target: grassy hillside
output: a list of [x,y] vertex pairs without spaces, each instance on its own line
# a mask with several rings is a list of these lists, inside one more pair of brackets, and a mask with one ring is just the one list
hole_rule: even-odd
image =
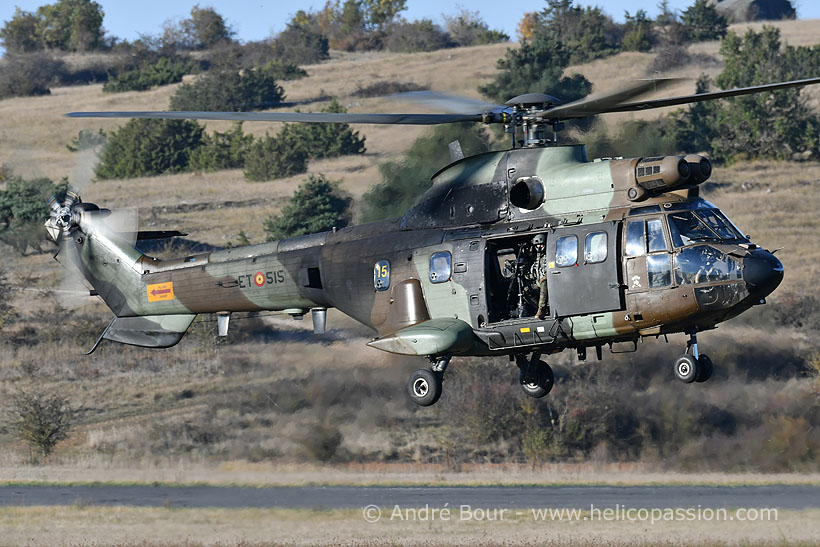
[[[305,324],[273,316],[232,320],[230,340],[216,340],[216,325],[206,316],[175,349],[153,351],[104,343],[92,357],[81,356],[105,325],[109,312],[97,301],[72,311],[62,310],[52,289],[58,285],[59,269],[48,253],[21,257],[4,248],[3,266],[13,286],[20,320],[3,330],[0,359],[0,392],[48,388],[68,396],[80,413],[75,431],[52,457],[52,464],[86,468],[182,469],[223,464],[223,468],[241,470],[272,463],[435,462],[445,469],[460,470],[472,462],[606,461],[639,460],[655,467],[691,470],[816,470],[820,467],[820,442],[809,426],[815,387],[807,365],[820,346],[812,331],[779,326],[787,297],[802,293],[817,294],[820,253],[815,243],[820,223],[820,164],[757,162],[716,169],[703,193],[764,247],[777,248],[787,270],[783,285],[772,297],[773,306],[703,335],[701,349],[711,354],[718,368],[713,383],[686,387],[671,379],[671,359],[680,352],[684,339],[673,336],[671,345],[649,341],[639,354],[579,365],[569,353],[551,359],[559,373],[554,408],[593,412],[593,404],[582,397],[597,397],[625,410],[623,416],[581,414],[582,424],[623,418],[635,427],[630,449],[595,440],[592,448],[566,452],[536,451],[545,414],[517,390],[515,369],[503,360],[455,360],[440,405],[419,410],[406,400],[403,383],[420,361],[391,355],[364,346],[369,331],[337,313],[330,313],[328,336],[314,338]],[[194,240],[220,246],[233,242],[243,229],[255,243],[263,239],[262,220],[281,206],[305,176],[262,183],[246,182],[240,170],[89,183],[82,198],[109,207],[140,206],[144,227],[187,231]],[[0,101],[0,162],[22,176],[68,177],[75,182],[90,178],[93,154],[73,154],[64,147],[81,128],[113,130],[121,121],[67,119],[60,115],[73,110],[165,109],[175,85],[141,93],[103,94],[99,85],[54,89],[50,96]],[[337,55],[332,61],[306,68],[309,78],[283,83],[291,109],[318,110],[334,95],[352,112],[408,110],[412,107],[382,99],[358,99],[352,93],[377,81],[400,81],[477,98],[476,86],[495,75],[495,61],[508,47],[502,44],[415,54],[374,53]],[[357,126],[367,138],[367,155],[311,162],[309,170],[338,180],[357,199],[378,180],[378,164],[401,154],[425,129],[413,127]],[[585,74],[601,92],[631,79],[645,77],[653,54],[627,53],[570,69]],[[820,43],[818,21],[779,22],[785,42],[795,45]],[[7,433],[0,434],[0,465],[9,469],[26,461],[26,450]],[[685,77],[721,71],[716,42],[692,47],[713,61],[674,72]],[[259,135],[280,129],[274,124],[246,124],[245,130]],[[763,444],[754,459],[722,458],[723,452],[750,453]],[[609,116],[607,123],[656,114]],[[209,129],[227,129],[228,123],[208,123]],[[693,82],[671,92],[691,92]],[[709,420],[720,409],[723,421]],[[509,419],[509,432],[497,431]],[[809,450],[795,455],[790,446]],[[676,430],[691,436],[674,439]]]

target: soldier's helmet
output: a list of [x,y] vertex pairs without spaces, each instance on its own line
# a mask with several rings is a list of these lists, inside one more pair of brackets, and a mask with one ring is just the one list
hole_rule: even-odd
[[546,237],[545,234],[541,233],[536,235],[535,235],[532,240],[533,245],[544,245],[546,241]]

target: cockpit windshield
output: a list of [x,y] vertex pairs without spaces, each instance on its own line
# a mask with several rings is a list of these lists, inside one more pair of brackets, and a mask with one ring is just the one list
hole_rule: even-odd
[[668,217],[671,238],[675,247],[682,247],[696,242],[746,239],[718,209],[707,209],[677,211],[670,213]]

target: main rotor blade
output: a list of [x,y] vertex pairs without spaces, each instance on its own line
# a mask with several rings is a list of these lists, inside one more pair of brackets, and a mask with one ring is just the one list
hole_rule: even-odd
[[107,112],[72,112],[65,115],[69,117],[124,118],[175,119],[287,122],[329,123],[397,124],[416,125],[431,125],[458,122],[477,122],[482,120],[481,114],[389,114],[325,113],[276,112],[219,112],[197,111],[111,111]]
[[450,113],[459,114],[472,114],[505,110],[507,107],[474,99],[458,96],[436,91],[427,90],[423,91],[416,91],[394,94],[386,97],[392,100],[410,102]]
[[581,99],[545,110],[537,114],[543,119],[563,119],[584,117],[612,111],[611,109],[620,105],[626,100],[648,93],[661,90],[683,81],[683,79],[675,78],[663,78],[659,79],[644,80],[632,83],[615,91],[590,95]]
[[[711,100],[775,90],[812,85],[820,83],[820,77],[814,78],[775,83],[720,91],[668,98],[620,104],[595,113],[625,112],[634,111],[639,111]],[[587,113],[579,115],[562,115],[561,118],[581,117],[591,115]],[[551,118],[552,110],[546,112],[546,117]]]

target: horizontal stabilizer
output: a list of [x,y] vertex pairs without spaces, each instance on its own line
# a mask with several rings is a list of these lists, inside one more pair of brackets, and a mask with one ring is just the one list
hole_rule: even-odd
[[166,348],[176,345],[184,335],[196,316],[194,313],[184,315],[160,315],[136,317],[114,317],[87,354],[92,353],[103,339],[130,345],[153,348]]

